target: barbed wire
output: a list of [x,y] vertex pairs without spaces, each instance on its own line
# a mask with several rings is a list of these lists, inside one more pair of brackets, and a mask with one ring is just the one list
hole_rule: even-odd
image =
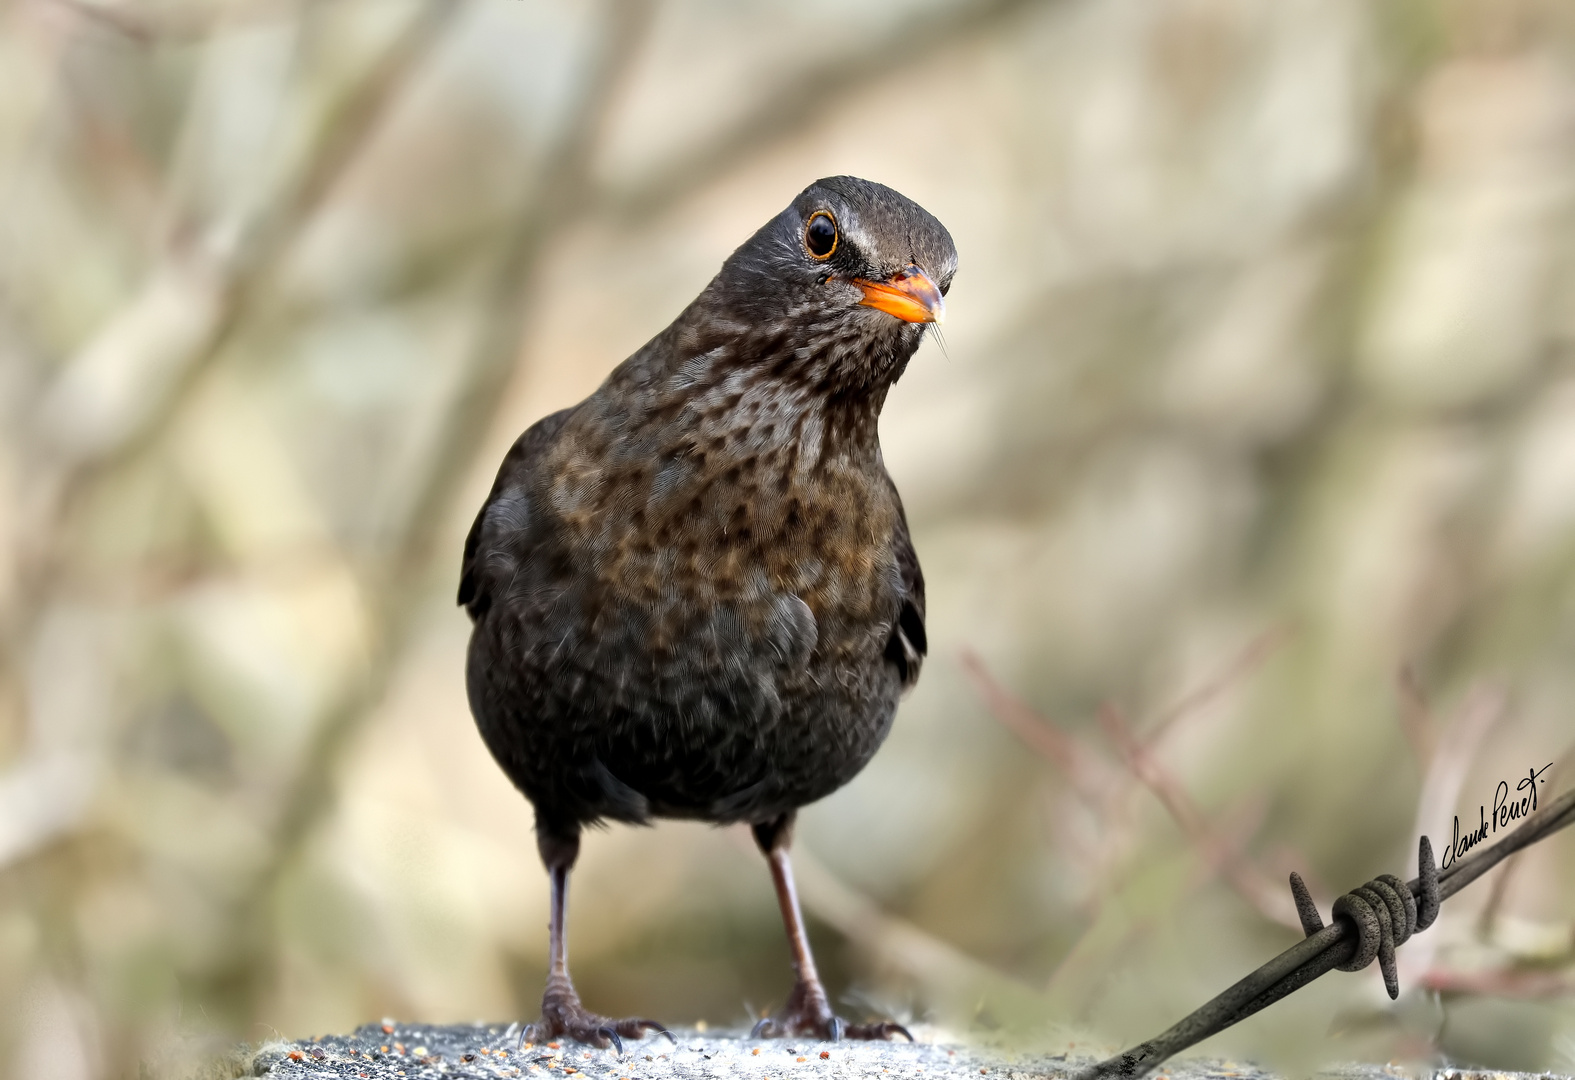
[[1335,969],[1355,971],[1379,959],[1390,998],[1399,996],[1393,949],[1432,923],[1441,904],[1510,856],[1575,822],[1575,792],[1572,788],[1498,842],[1438,871],[1427,836],[1419,838],[1418,877],[1407,882],[1385,874],[1335,900],[1331,923],[1325,927],[1299,875],[1291,874],[1292,892],[1306,937],[1154,1038],[1077,1073],[1074,1080],[1141,1077],[1169,1057],[1245,1019]]

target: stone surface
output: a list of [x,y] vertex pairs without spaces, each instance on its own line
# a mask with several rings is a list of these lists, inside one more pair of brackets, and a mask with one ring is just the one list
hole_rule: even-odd
[[[349,1036],[328,1036],[293,1044],[277,1043],[264,1046],[253,1058],[253,1075],[292,1080],[299,1078],[478,1078],[523,1077],[550,1080],[710,1080],[739,1077],[751,1080],[839,1080],[847,1077],[888,1076],[895,1080],[990,1076],[1010,1080],[1063,1074],[1086,1060],[1059,1055],[1014,1054],[984,1047],[923,1041],[819,1043],[810,1040],[753,1040],[743,1031],[676,1029],[676,1044],[657,1034],[625,1045],[625,1053],[593,1049],[568,1041],[516,1049],[519,1029],[503,1026],[444,1026],[385,1024],[364,1026]],[[1254,1080],[1255,1073],[1242,1066],[1235,1076]]]
[[[413,1025],[387,1023],[361,1026],[353,1035],[265,1045],[251,1057],[251,1075],[280,1080],[343,1078],[434,1080],[441,1078],[575,1080],[845,1080],[854,1076],[912,1080],[989,1077],[1008,1080],[1063,1076],[1093,1059],[1076,1055],[1016,1052],[984,1046],[929,1041],[880,1043],[750,1039],[744,1031],[674,1030],[675,1044],[658,1035],[625,1045],[625,1053],[592,1049],[571,1042],[517,1047],[517,1029],[502,1025]],[[1195,1058],[1172,1061],[1154,1075],[1158,1080],[1274,1080],[1269,1073],[1244,1063]],[[1351,1080],[1385,1080],[1420,1076],[1430,1080],[1530,1080],[1531,1075],[1461,1069],[1425,1070],[1419,1074],[1390,1067],[1357,1065],[1325,1074]]]

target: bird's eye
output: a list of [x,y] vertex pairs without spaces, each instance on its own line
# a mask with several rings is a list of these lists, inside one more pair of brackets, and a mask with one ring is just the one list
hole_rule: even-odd
[[827,259],[835,250],[838,243],[838,232],[836,224],[831,215],[825,211],[817,211],[807,223],[805,234],[805,244],[811,255],[818,259]]

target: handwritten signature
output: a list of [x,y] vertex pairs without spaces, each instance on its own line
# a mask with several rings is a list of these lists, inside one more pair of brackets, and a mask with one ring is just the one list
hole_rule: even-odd
[[1484,806],[1479,806],[1479,826],[1462,837],[1458,814],[1454,820],[1453,838],[1441,861],[1441,869],[1447,869],[1462,856],[1488,837],[1490,830],[1495,833],[1502,827],[1507,829],[1511,822],[1525,817],[1537,809],[1537,784],[1547,782],[1543,775],[1553,764],[1549,763],[1541,769],[1533,769],[1516,784],[1516,793],[1525,792],[1511,801],[1507,781],[1500,781],[1495,791],[1493,816],[1488,817]]

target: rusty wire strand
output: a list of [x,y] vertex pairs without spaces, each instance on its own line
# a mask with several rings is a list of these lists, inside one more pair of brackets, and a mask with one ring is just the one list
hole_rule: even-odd
[[[1393,973],[1392,947],[1431,922],[1438,905],[1514,854],[1575,822],[1575,792],[1572,788],[1501,840],[1463,859],[1440,873],[1432,864],[1431,846],[1425,836],[1419,841],[1419,876],[1395,890],[1398,880],[1386,875],[1336,900],[1333,922],[1324,927],[1298,877],[1293,875],[1292,890],[1308,936],[1232,986],[1158,1036],[1079,1072],[1075,1080],[1141,1077],[1173,1055],[1241,1021],[1336,968],[1355,971],[1385,953],[1385,979],[1392,998],[1399,992]],[[1412,912],[1403,935],[1394,928],[1388,890],[1396,891],[1395,901]]]

